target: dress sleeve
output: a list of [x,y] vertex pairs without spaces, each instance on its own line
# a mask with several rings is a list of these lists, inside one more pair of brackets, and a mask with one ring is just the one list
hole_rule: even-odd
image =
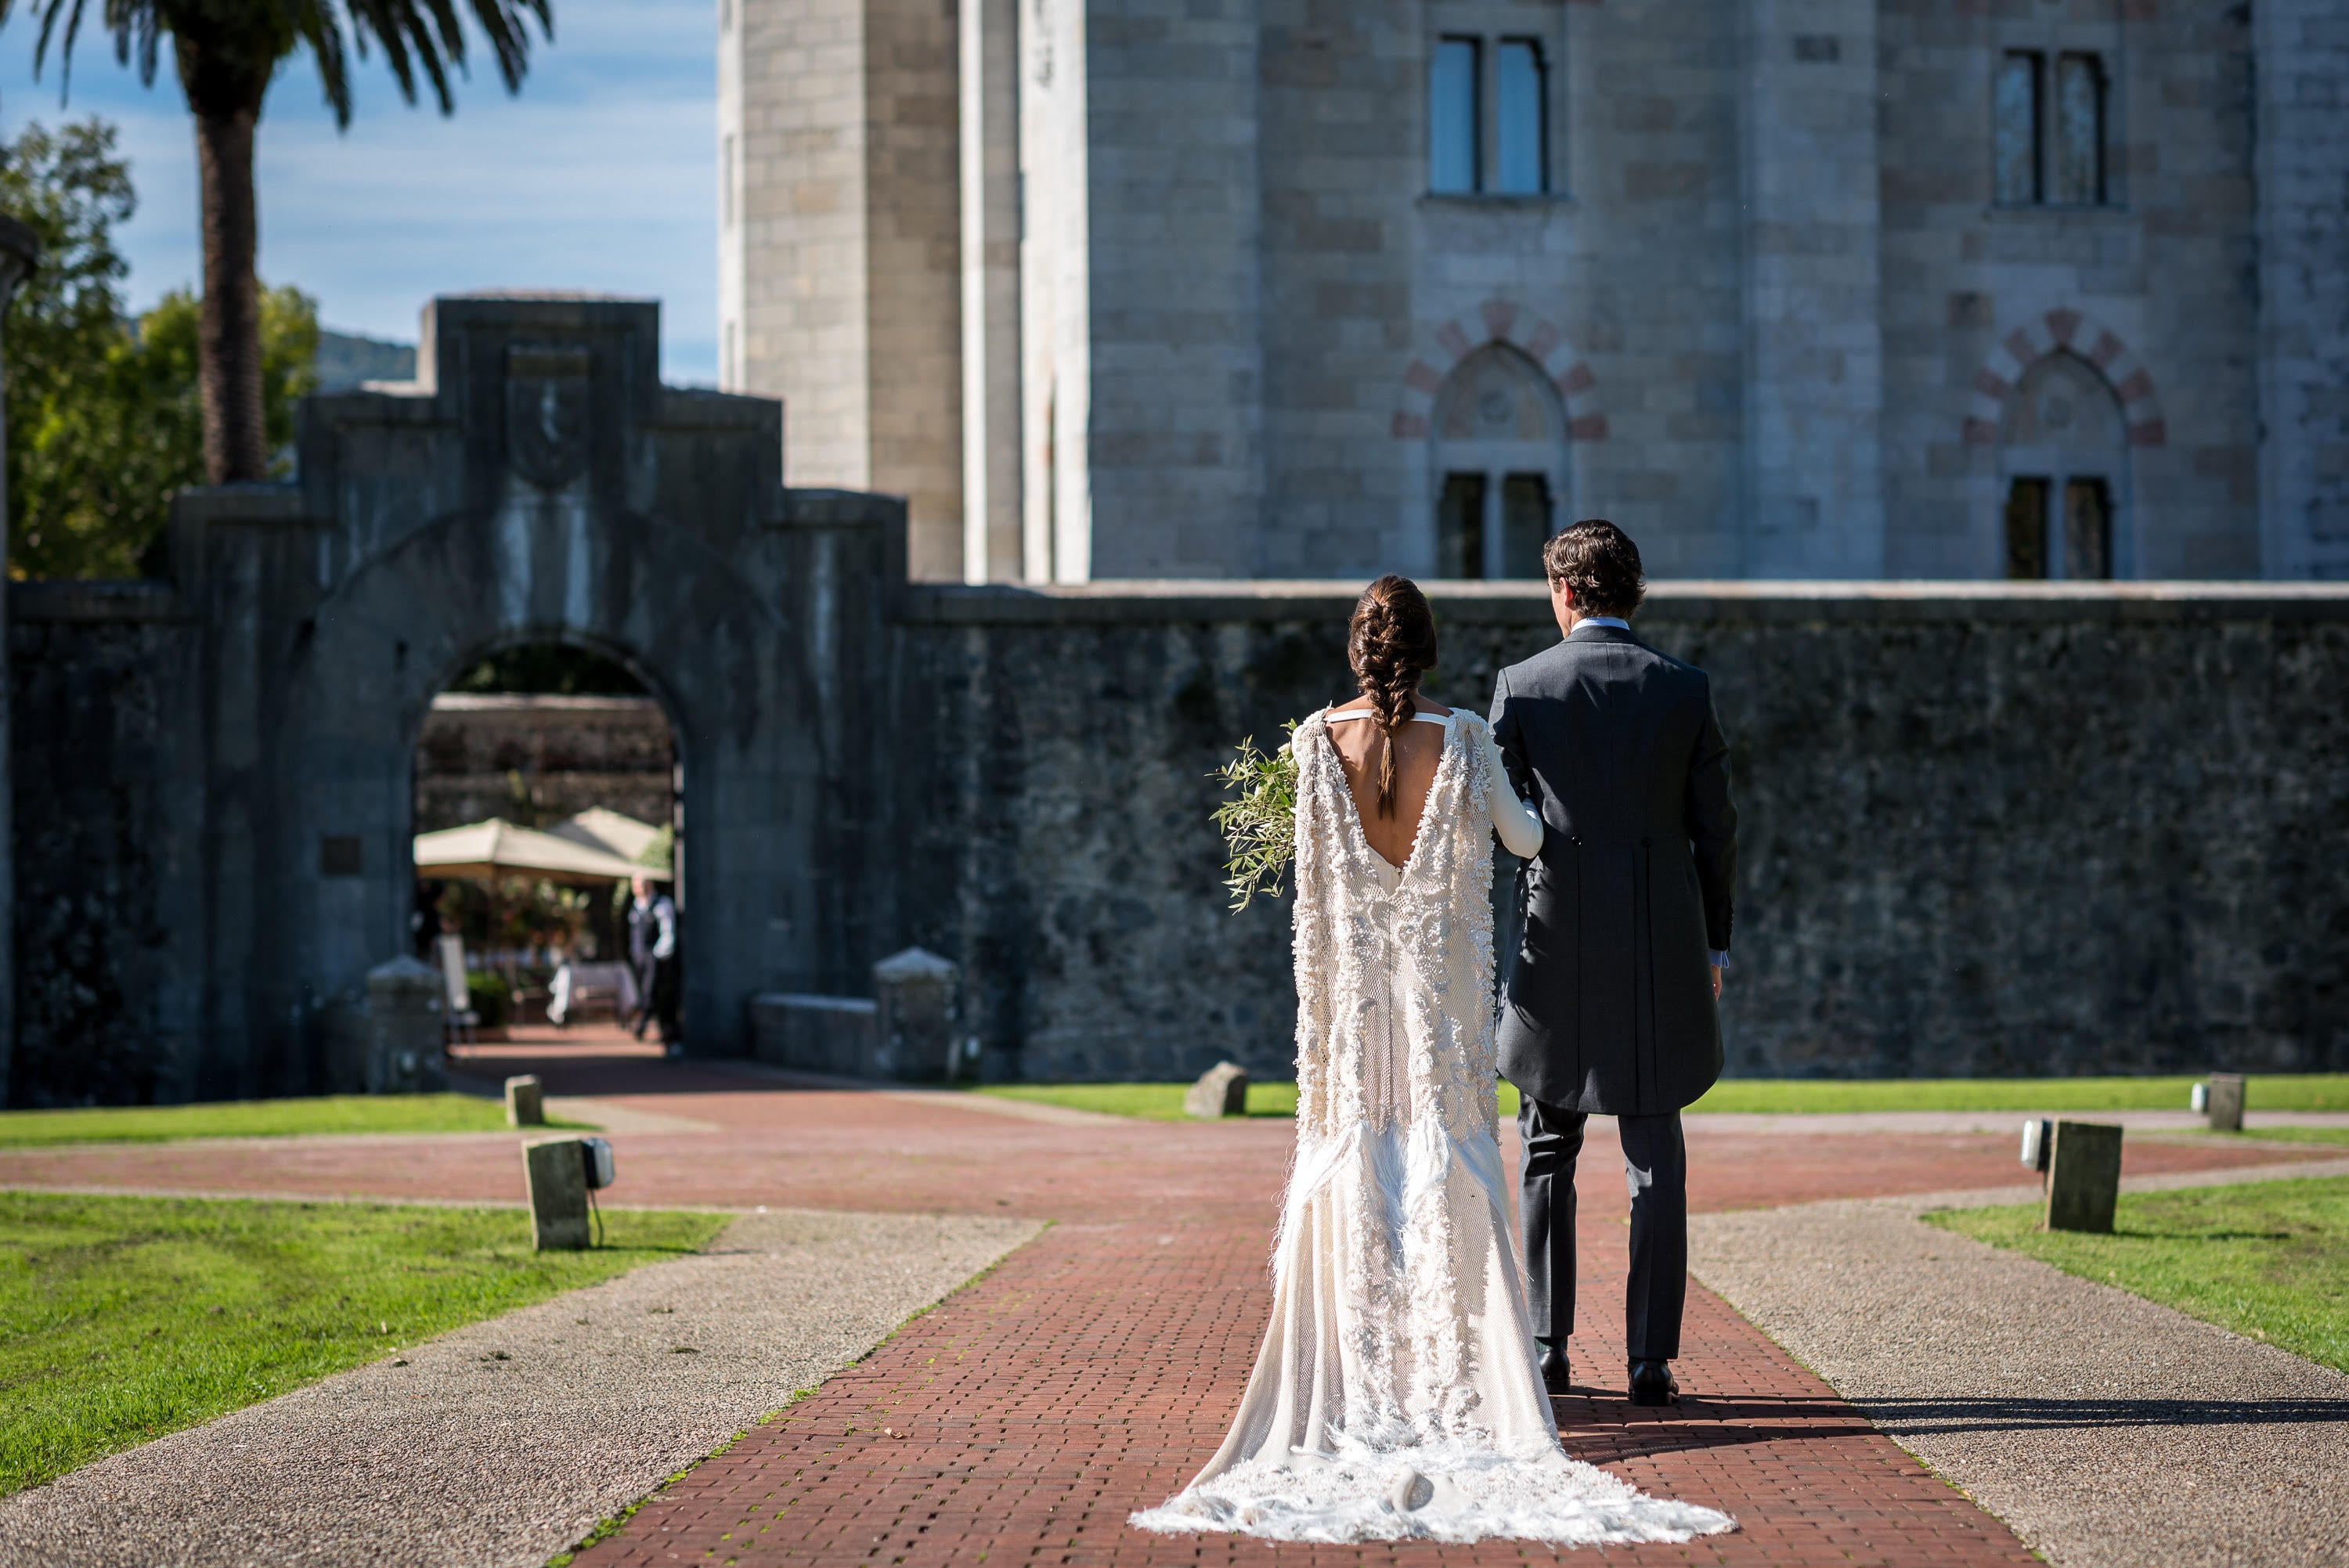
[[1485,806],[1497,838],[1509,853],[1528,860],[1539,851],[1545,836],[1543,820],[1537,810],[1516,796],[1503,751],[1488,727],[1479,727],[1475,741],[1484,748],[1486,764]]

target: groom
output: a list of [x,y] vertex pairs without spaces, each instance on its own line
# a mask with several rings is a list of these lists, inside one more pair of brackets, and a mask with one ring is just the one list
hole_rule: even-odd
[[1730,941],[1736,847],[1725,748],[1703,672],[1649,647],[1629,627],[1646,587],[1637,546],[1610,521],[1581,521],[1549,541],[1543,555],[1555,614],[1566,640],[1498,675],[1490,723],[1516,787],[1542,811],[1547,838],[1527,870],[1524,934],[1500,1018],[1499,1070],[1521,1090],[1521,1208],[1529,1300],[1546,1383],[1563,1393],[1575,1298],[1575,1166],[1590,1113],[1616,1117],[1631,1200],[1626,1326],[1630,1399],[1637,1406],[1671,1403],[1686,1281],[1685,1157],[1679,1112],[1713,1084],[1723,1062],[1716,1007]]

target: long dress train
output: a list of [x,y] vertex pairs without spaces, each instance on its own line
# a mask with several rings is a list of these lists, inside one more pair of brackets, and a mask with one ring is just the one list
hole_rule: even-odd
[[1454,715],[1408,863],[1398,870],[1368,846],[1322,714],[1299,725],[1291,742],[1299,768],[1294,956],[1299,1001],[1297,1144],[1274,1254],[1274,1306],[1262,1348],[1227,1439],[1184,1492],[1132,1520],[1148,1531],[1233,1531],[1277,1540],[1339,1542],[1411,1538],[1461,1542],[1504,1535],[1568,1543],[1676,1541],[1735,1528],[1724,1513],[1647,1495],[1562,1451],[1540,1377],[1518,1263],[1509,1235],[1495,1129],[1490,824],[1483,806],[1492,781],[1482,718]]

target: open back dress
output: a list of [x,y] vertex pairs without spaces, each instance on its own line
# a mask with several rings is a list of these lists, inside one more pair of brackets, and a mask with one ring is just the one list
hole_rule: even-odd
[[1716,1511],[1649,1496],[1562,1451],[1542,1378],[1507,1214],[1496,1128],[1490,791],[1499,789],[1484,721],[1472,714],[1420,717],[1446,726],[1444,748],[1407,862],[1398,869],[1369,846],[1323,710],[1299,726],[1290,743],[1298,765],[1293,957],[1299,1004],[1297,1143],[1275,1246],[1272,1313],[1259,1356],[1226,1440],[1184,1492],[1133,1519],[1145,1530],[1237,1532],[1275,1540],[1340,1542],[1413,1538],[1461,1542],[1500,1536],[1568,1543],[1679,1541],[1734,1527]]

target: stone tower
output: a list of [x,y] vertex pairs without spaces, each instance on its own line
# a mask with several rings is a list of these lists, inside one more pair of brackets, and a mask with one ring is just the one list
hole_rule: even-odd
[[909,501],[911,567],[918,577],[961,577],[963,500],[957,30],[952,0],[719,0],[720,387],[785,401],[787,483],[900,493]]
[[2349,560],[2349,45],[2329,0],[2057,0],[1931,7],[1860,0],[720,0],[725,383],[786,399],[793,483],[865,485],[911,497],[916,572],[974,580],[1530,574],[1545,534],[1578,516],[1609,515],[1634,532],[1657,575],[1708,577],[2344,577]]

